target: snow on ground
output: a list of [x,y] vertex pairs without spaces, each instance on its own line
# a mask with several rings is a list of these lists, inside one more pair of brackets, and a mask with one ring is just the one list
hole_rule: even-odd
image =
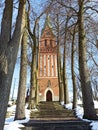
[[98,101],[94,101],[94,107],[97,108],[98,108]]
[[[80,107],[80,105],[77,105],[76,112],[77,116],[81,119],[89,122],[89,121],[93,123],[89,124],[92,126],[92,130],[98,130],[98,121],[93,121],[85,119],[83,119],[83,109],[84,108]],[[66,104],[65,107],[69,109],[72,109],[72,103],[68,103],[70,104]],[[98,101],[94,101],[94,107],[97,108],[98,108]],[[80,101],[78,101],[78,104],[82,104],[82,102]]]
[[[30,118],[29,119],[30,115],[30,110],[26,109],[26,119],[24,120],[18,120],[14,121],[14,116],[13,114],[10,118],[6,118],[4,129],[5,130],[13,130],[11,129],[17,130],[21,130],[22,127],[25,127],[21,124],[27,122],[28,122]],[[79,106],[81,105],[78,105],[76,109],[76,113],[78,117],[82,119],[83,115],[83,108]],[[92,126],[92,130],[98,130],[98,121],[91,121],[93,123],[89,124]],[[14,111],[15,112],[16,107],[14,104],[13,106],[8,108],[7,111]],[[67,107],[65,108],[72,109],[72,103],[70,103],[64,106]],[[98,108],[98,101],[94,101],[95,108]],[[83,104],[81,102],[81,101],[78,101],[79,104]],[[84,120],[86,121],[90,121],[91,120]],[[65,105],[63,103],[60,104]]]
[[[98,121],[92,121],[92,123],[90,125],[92,126],[92,130],[98,130]],[[94,101],[94,107],[98,109],[98,101]]]
[[[25,108],[26,115],[26,119],[22,120],[18,120],[14,121],[14,113],[11,117],[10,115],[10,118],[6,118],[5,123],[4,130],[13,130],[11,129],[17,130],[21,130],[22,126],[23,127],[25,126],[21,124],[24,123],[28,122],[30,118],[29,119],[30,115],[30,110],[26,109]],[[13,111],[15,113],[16,106],[14,104],[12,107],[8,107],[7,111],[11,111],[12,112]]]

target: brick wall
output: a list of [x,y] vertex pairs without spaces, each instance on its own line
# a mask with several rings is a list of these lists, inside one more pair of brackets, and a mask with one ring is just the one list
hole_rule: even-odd
[[46,98],[46,95],[48,90],[50,90],[52,94],[52,99],[53,101],[57,101],[59,98],[59,89],[58,85],[57,68],[57,49],[56,40],[54,35],[50,27],[47,25],[44,29],[42,33],[42,35],[40,39],[39,47],[39,51],[38,66],[38,76],[39,92],[40,100],[44,100],[45,102]]

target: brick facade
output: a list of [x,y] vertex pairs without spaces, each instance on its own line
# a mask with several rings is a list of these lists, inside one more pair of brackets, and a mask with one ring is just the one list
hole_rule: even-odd
[[59,99],[59,89],[58,84],[57,67],[57,50],[56,39],[53,33],[51,28],[48,23],[45,23],[44,29],[43,29],[39,44],[39,48],[38,65],[38,77],[39,93],[39,100],[42,101],[58,101]]

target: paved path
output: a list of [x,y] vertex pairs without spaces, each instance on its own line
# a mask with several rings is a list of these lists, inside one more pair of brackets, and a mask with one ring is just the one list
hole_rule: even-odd
[[[60,106],[59,102],[40,102],[38,106],[36,111],[34,111],[32,110],[31,114],[31,118],[29,122],[26,124],[25,125],[29,127],[32,127],[32,130],[91,130],[91,129],[88,122],[86,122],[76,118],[74,115],[74,112],[71,110],[65,109],[61,104]],[[25,129],[28,130],[30,129]]]

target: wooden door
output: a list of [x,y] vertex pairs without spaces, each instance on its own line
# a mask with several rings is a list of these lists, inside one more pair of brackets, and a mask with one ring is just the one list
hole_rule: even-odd
[[46,96],[46,101],[52,101],[52,94],[50,90],[48,90]]

